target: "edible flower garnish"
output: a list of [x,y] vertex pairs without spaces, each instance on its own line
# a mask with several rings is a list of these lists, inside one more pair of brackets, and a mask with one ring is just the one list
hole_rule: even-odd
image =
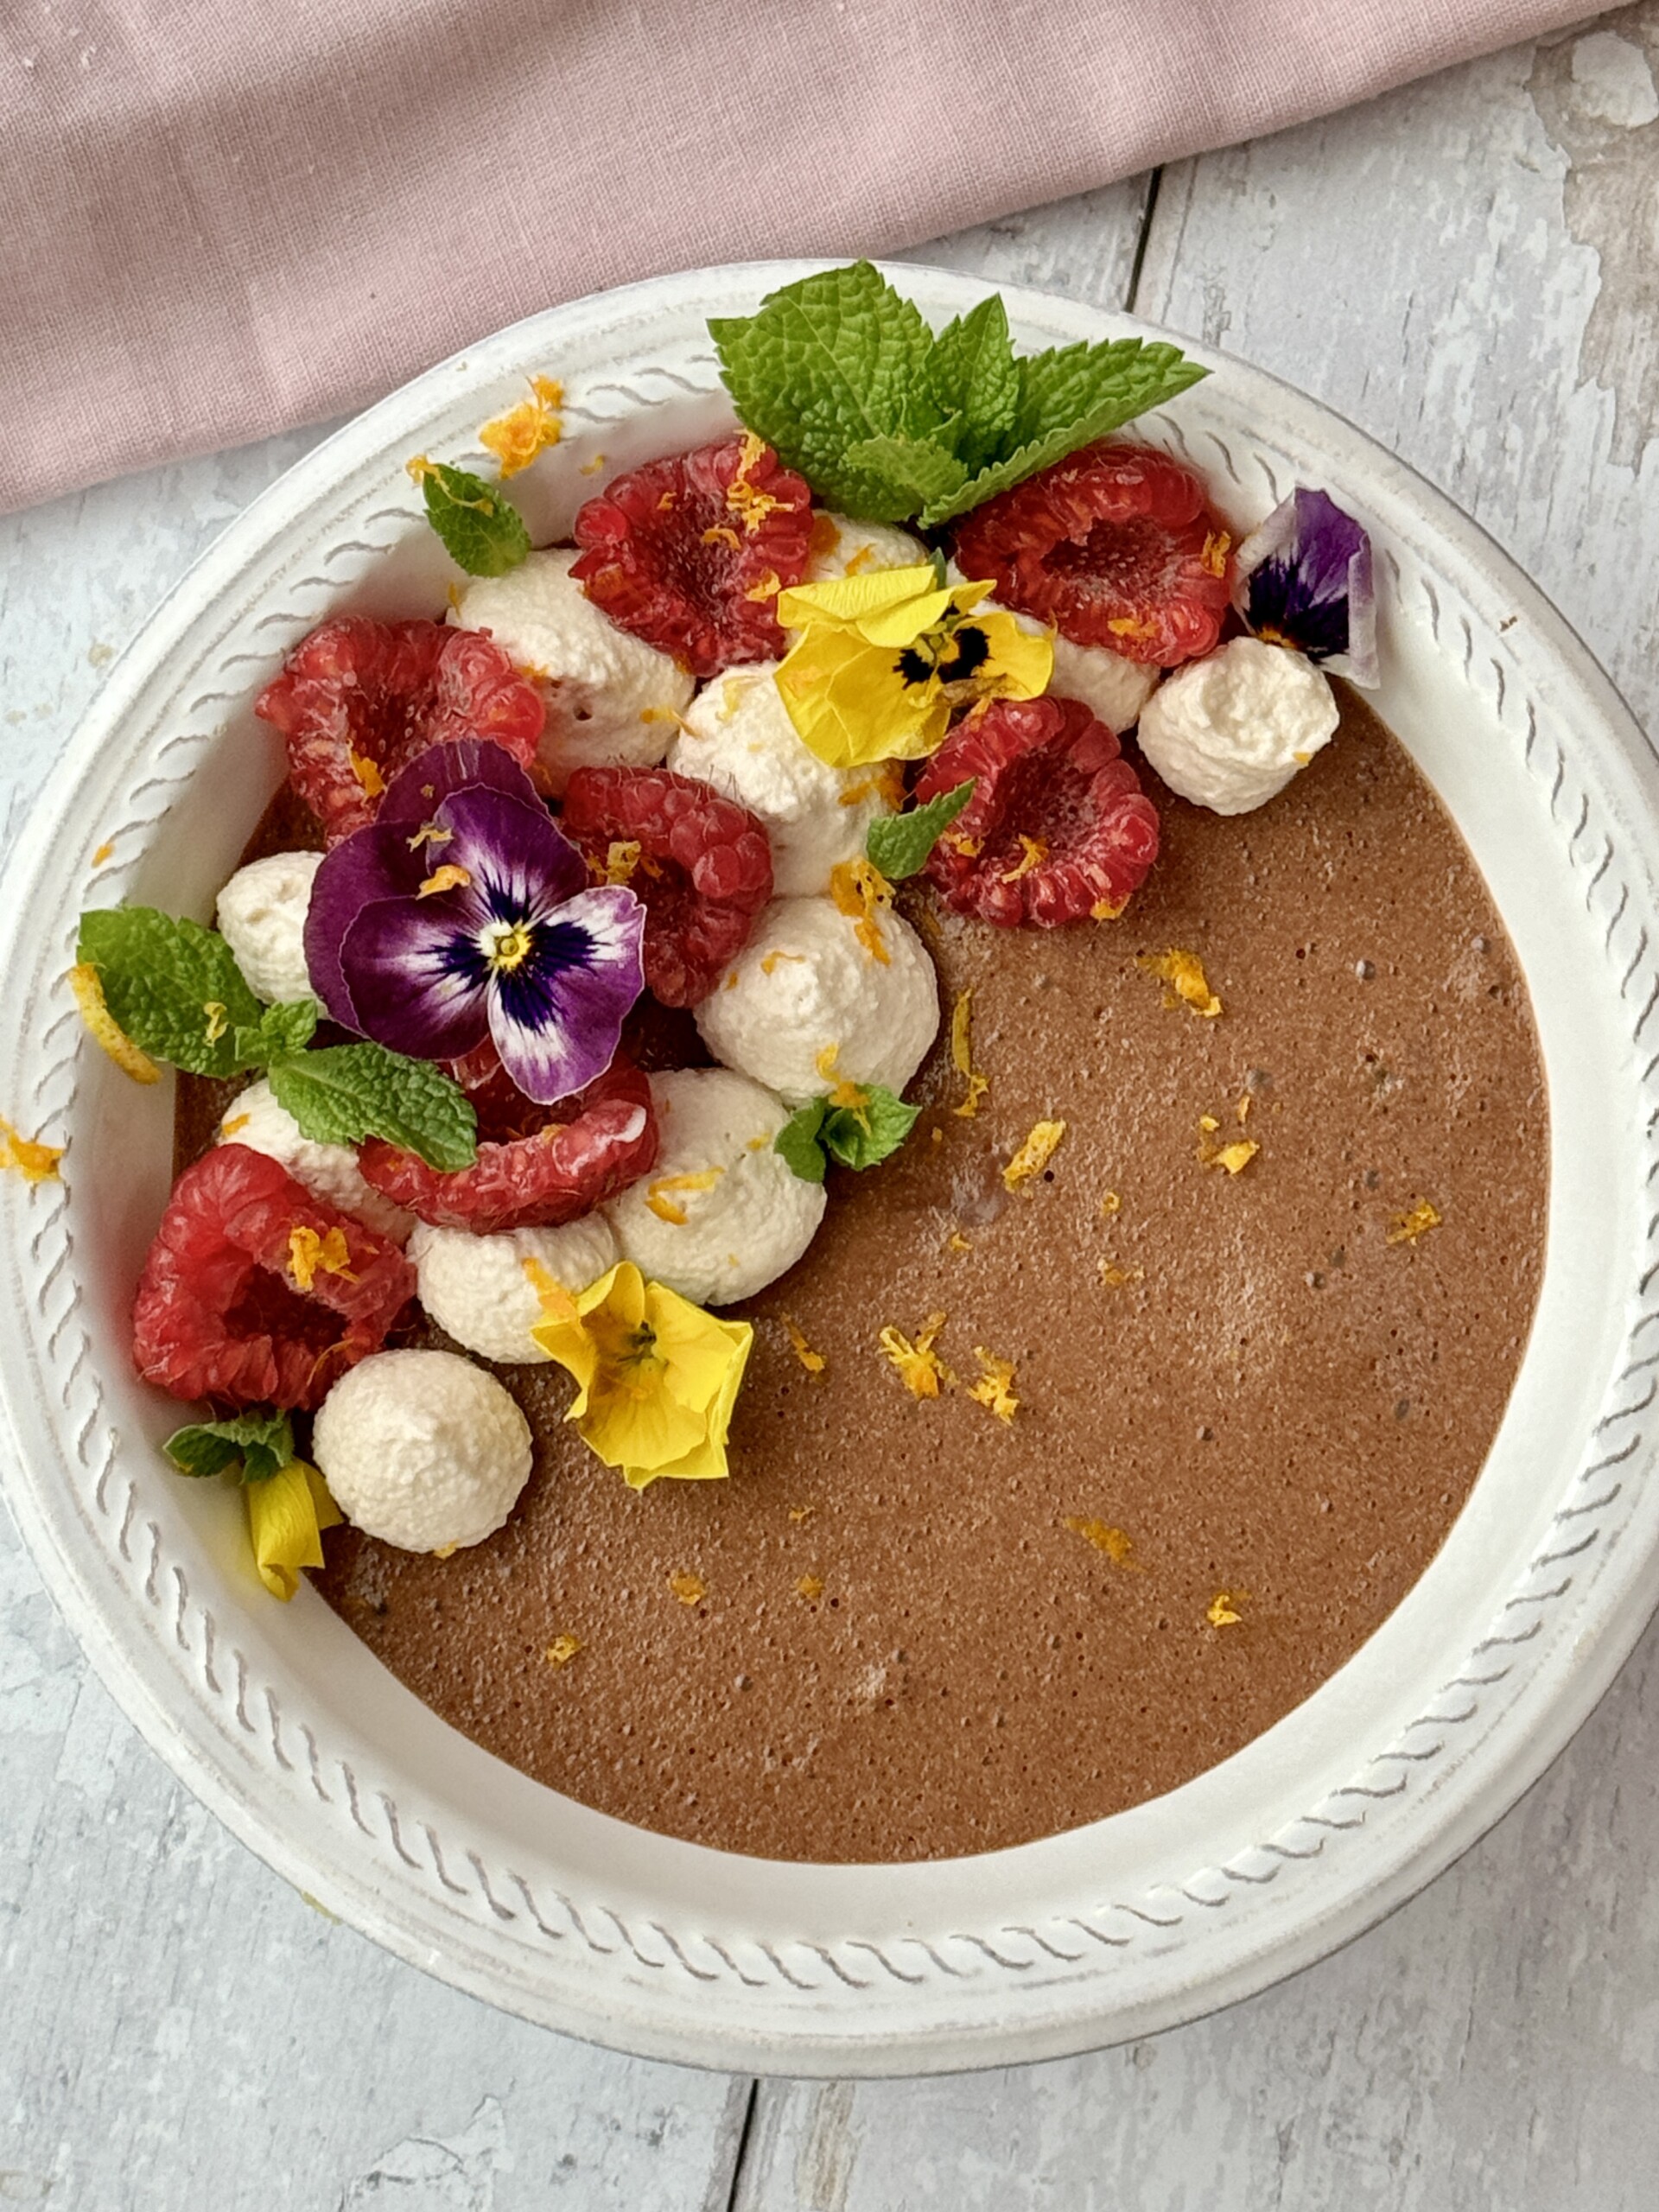
[[531,397],[483,425],[478,434],[480,445],[497,457],[503,481],[527,468],[544,451],[558,444],[563,431],[559,410],[563,401],[563,387],[556,380],[540,374],[529,378]]
[[1063,1120],[1038,1122],[1002,1171],[1005,1187],[1011,1192],[1043,1172],[1066,1133],[1067,1123]]
[[981,1346],[975,1346],[975,1356],[982,1370],[980,1380],[967,1387],[966,1395],[990,1410],[1003,1423],[1011,1424],[1021,1402],[1011,1389],[1016,1374],[1014,1363],[997,1357]]
[[1379,682],[1370,542],[1363,528],[1320,490],[1300,486],[1239,547],[1236,561],[1234,603],[1259,639],[1300,652],[1330,672],[1343,675],[1361,686],[1373,687]]
[[1433,1204],[1426,1199],[1419,1199],[1410,1210],[1395,1216],[1386,1233],[1387,1244],[1414,1243],[1425,1234],[1442,1224],[1443,1217]]
[[659,1283],[647,1282],[632,1262],[621,1262],[574,1298],[551,1280],[538,1286],[543,1313],[530,1332],[539,1347],[574,1376],[579,1391],[567,1417],[596,1455],[638,1491],[660,1477],[691,1479],[719,1478],[728,1475],[727,1441],[731,1417],[753,1339],[751,1325],[721,1321]]
[[1052,671],[1052,645],[1048,635],[1030,633],[1006,612],[975,613],[992,588],[988,582],[945,583],[942,561],[798,587],[779,594],[777,617],[783,626],[803,632],[776,672],[775,682],[790,719],[808,748],[830,766],[846,768],[885,760],[923,758],[941,744],[957,710],[995,697],[1030,699],[1044,692]]
[[[391,783],[374,823],[344,839],[327,855],[315,879],[304,937],[308,967],[329,1014],[339,1022],[416,1060],[456,1060],[491,1039],[510,1077],[529,1098],[547,1104],[583,1089],[613,1059],[625,1018],[643,988],[644,906],[626,886],[590,886],[584,859],[556,826],[524,770],[499,747],[467,741],[430,747]],[[426,849],[431,830],[444,832],[442,882],[437,888]]]
[[1136,965],[1166,983],[1165,1004],[1167,1008],[1184,1003],[1196,1014],[1210,1020],[1222,1014],[1223,1003],[1210,988],[1201,959],[1191,951],[1173,947],[1160,956],[1139,956]]
[[248,1485],[245,1491],[251,1539],[257,1572],[268,1592],[285,1602],[291,1599],[300,1586],[300,1569],[324,1566],[321,1530],[340,1524],[343,1518],[318,1470],[302,1460],[292,1459],[268,1481]]
[[893,1325],[883,1328],[879,1336],[880,1347],[892,1363],[906,1389],[917,1399],[938,1399],[943,1386],[954,1383],[956,1377],[933,1348],[948,1317],[941,1312],[930,1315],[912,1343]]
[[0,1116],[0,1169],[18,1173],[31,1185],[57,1179],[63,1149],[26,1138],[13,1124]]

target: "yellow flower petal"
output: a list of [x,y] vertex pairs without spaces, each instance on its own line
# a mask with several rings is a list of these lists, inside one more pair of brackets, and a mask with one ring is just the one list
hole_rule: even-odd
[[286,1602],[297,1592],[301,1568],[324,1565],[321,1530],[340,1524],[343,1518],[316,1469],[296,1459],[268,1480],[245,1486],[251,1538],[259,1577],[272,1595]]
[[935,572],[931,562],[794,587],[779,595],[778,619],[785,627],[800,628],[816,621],[852,625],[936,594]]
[[721,1478],[728,1472],[726,1447],[731,1417],[753,1338],[750,1325],[721,1321],[663,1285],[646,1282],[632,1262],[622,1262],[573,1300],[553,1284],[550,1293],[537,1283],[544,1312],[531,1332],[539,1346],[575,1378],[579,1391],[568,1415],[591,1449],[637,1490],[662,1476],[691,1479]]

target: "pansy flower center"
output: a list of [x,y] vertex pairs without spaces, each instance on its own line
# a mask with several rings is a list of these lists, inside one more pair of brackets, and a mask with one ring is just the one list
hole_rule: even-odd
[[522,921],[493,923],[484,931],[480,943],[490,970],[496,973],[511,973],[519,968],[531,953],[534,939],[530,925]]
[[953,614],[922,634],[899,653],[893,665],[906,686],[923,686],[937,679],[949,695],[957,686],[969,687],[991,656],[991,645],[983,626]]

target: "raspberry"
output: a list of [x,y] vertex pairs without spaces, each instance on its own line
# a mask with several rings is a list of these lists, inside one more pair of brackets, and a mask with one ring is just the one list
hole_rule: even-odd
[[961,724],[929,762],[914,794],[920,804],[977,778],[971,800],[933,849],[926,871],[951,908],[1007,927],[1027,922],[1044,927],[1113,916],[1145,878],[1158,854],[1160,821],[1114,734],[1079,702],[1050,696],[1023,702],[996,701]]
[[812,526],[810,490],[802,477],[784,467],[773,449],[747,434],[652,463],[617,479],[578,512],[574,531],[582,552],[570,570],[593,601],[619,626],[675,658],[689,672],[702,679],[731,664],[781,657],[787,645],[775,616],[776,593],[801,581],[808,561]]
[[378,1347],[416,1287],[415,1271],[393,1243],[315,1198],[274,1159],[233,1143],[221,1143],[180,1176],[146,1261],[134,1308],[133,1362],[141,1377],[184,1399],[208,1398],[236,1405],[314,1408],[341,1373]]
[[1084,449],[972,511],[957,531],[954,550],[958,565],[972,579],[993,579],[1000,601],[1055,624],[1062,636],[1078,645],[1102,645],[1132,660],[1170,666],[1213,650],[1230,603],[1232,569],[1230,533],[1207,505],[1205,483],[1193,472],[1154,449],[1103,442]]
[[521,1096],[517,1103],[523,1115],[540,1117],[538,1126],[500,1141],[481,1141],[473,1166],[446,1173],[382,1140],[371,1140],[360,1148],[360,1166],[370,1185],[433,1225],[486,1234],[520,1227],[559,1225],[586,1214],[648,1172],[656,1160],[659,1137],[647,1077],[620,1057],[577,1097],[550,1109],[536,1108]]
[[302,641],[256,702],[255,711],[283,733],[295,789],[321,820],[330,846],[376,818],[380,791],[423,751],[434,743],[475,738],[499,744],[527,770],[533,766],[545,711],[541,696],[487,636],[422,620],[388,623],[348,615],[323,624]]
[[628,885],[645,904],[644,968],[646,988],[663,1006],[689,1007],[705,998],[752,933],[755,920],[772,896],[772,861],[766,830],[757,817],[697,779],[671,771],[583,767],[572,773],[560,825],[595,865],[602,866],[613,842],[637,842],[640,855]]

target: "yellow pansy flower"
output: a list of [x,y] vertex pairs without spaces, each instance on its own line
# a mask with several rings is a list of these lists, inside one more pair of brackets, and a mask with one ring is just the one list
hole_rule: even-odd
[[753,1338],[749,1324],[723,1322],[659,1283],[647,1281],[632,1262],[622,1262],[574,1298],[550,1278],[539,1283],[543,1317],[530,1332],[541,1349],[574,1376],[579,1389],[568,1417],[602,1462],[620,1471],[630,1487],[641,1490],[659,1477],[698,1479],[725,1478],[728,1471],[726,1447],[731,1417]]
[[846,769],[885,760],[924,758],[942,743],[956,710],[993,697],[1032,698],[1045,691],[1052,671],[1052,638],[1025,630],[1008,612],[976,612],[993,587],[988,581],[945,584],[941,563],[928,563],[853,575],[784,591],[778,599],[778,620],[801,634],[777,671],[775,681],[791,723],[808,747],[828,765]]
[[324,1565],[321,1530],[340,1524],[343,1518],[317,1469],[295,1459],[266,1480],[247,1484],[245,1488],[251,1541],[257,1571],[268,1592],[284,1601],[291,1599],[299,1586],[301,1568]]

